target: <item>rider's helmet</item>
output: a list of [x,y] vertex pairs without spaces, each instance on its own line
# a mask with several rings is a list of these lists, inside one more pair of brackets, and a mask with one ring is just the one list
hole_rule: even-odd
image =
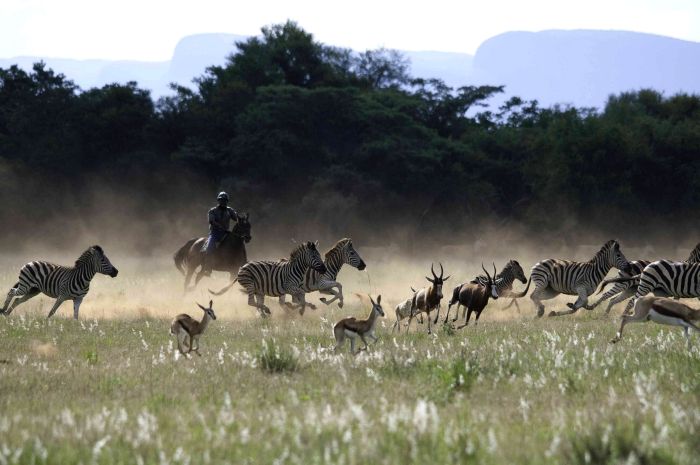
[[222,199],[228,202],[229,200],[229,196],[225,191],[224,193],[223,191],[219,193],[217,197],[217,200],[222,200]]

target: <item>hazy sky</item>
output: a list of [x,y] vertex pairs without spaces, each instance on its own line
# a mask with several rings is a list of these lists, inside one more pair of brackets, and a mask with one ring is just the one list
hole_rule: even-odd
[[219,32],[253,35],[258,33],[261,26],[293,19],[322,42],[359,49],[386,47],[407,50],[435,50],[474,53],[481,42],[494,35],[511,30],[536,31],[546,29],[616,29],[653,33],[700,42],[700,0],[499,0],[457,1],[435,0],[417,2],[372,0],[336,1],[252,0],[240,1],[228,0],[0,0],[0,57],[7,58],[22,55],[56,57],[155,60],[168,60],[178,40],[186,35],[209,32]]

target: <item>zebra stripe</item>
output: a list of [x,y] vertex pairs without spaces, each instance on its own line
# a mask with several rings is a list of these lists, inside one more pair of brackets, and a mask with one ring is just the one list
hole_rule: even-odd
[[657,296],[685,298],[691,298],[700,297],[700,263],[676,262],[665,260],[660,260],[652,263],[645,267],[639,279],[639,284],[634,298],[628,304],[626,310],[631,307],[638,298],[653,292]]
[[[338,241],[325,255],[324,264],[326,268],[326,273],[320,273],[309,267],[305,273],[301,288],[306,293],[318,291],[324,294],[332,295],[333,299],[327,300],[324,296],[320,300],[327,305],[339,299],[339,307],[343,307],[343,302],[342,285],[336,281],[339,272],[344,264],[346,264],[363,271],[366,267],[364,262],[353,246],[352,240],[347,237]],[[312,308],[317,308],[311,304],[306,304]]]
[[553,259],[549,259],[538,263],[532,268],[531,279],[536,286],[531,297],[537,309],[538,316],[542,316],[544,312],[544,306],[540,301],[553,298],[560,294],[575,295],[579,296],[574,304],[568,304],[570,310],[562,312],[551,312],[550,316],[573,313],[582,307],[586,307],[588,296],[592,294],[612,267],[625,271],[629,271],[629,263],[621,251],[617,241],[612,240],[607,242],[589,262],[577,262]]
[[87,249],[76,261],[73,267],[67,267],[43,261],[32,261],[21,268],[18,281],[8,294],[1,313],[8,315],[20,304],[41,293],[57,299],[49,313],[50,318],[64,300],[74,300],[74,318],[78,319],[79,307],[83,298],[89,290],[89,285],[95,274],[99,273],[115,277],[119,272],[111,263],[100,246],[96,245]]
[[[609,302],[606,312],[607,314],[611,310],[612,306],[623,301],[628,298],[633,297],[636,293],[640,281],[639,276],[637,279],[628,281],[616,282],[614,286],[603,295],[596,303],[591,305],[588,309],[592,309],[604,301],[614,296],[618,295]],[[641,275],[645,267],[651,263],[651,261],[640,260],[629,262],[632,268],[630,273],[619,272],[617,278],[625,278],[627,277]],[[698,243],[688,256],[686,263],[700,263],[700,243]],[[632,307],[628,304],[627,309]]]
[[297,247],[291,254],[289,260],[271,261],[267,260],[250,262],[241,267],[238,274],[237,280],[245,289],[249,297],[249,304],[259,309],[263,315],[270,313],[268,308],[264,305],[264,296],[280,297],[280,303],[284,304],[284,294],[291,294],[295,300],[304,303],[304,292],[300,287],[307,269],[311,267],[322,273],[327,272],[314,242],[307,242]]

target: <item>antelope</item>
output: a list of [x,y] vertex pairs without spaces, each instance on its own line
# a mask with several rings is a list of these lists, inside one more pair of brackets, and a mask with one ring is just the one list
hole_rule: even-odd
[[[402,302],[395,307],[396,321],[392,327],[392,332],[398,327],[400,333],[400,321],[411,316],[412,298],[410,298]],[[423,324],[422,315],[418,315],[420,325]],[[416,292],[415,289],[411,288],[414,293]]]
[[427,314],[428,326],[428,333],[431,334],[431,323],[430,312],[437,308],[436,323],[439,316],[440,306],[440,302],[443,296],[442,291],[443,283],[448,280],[450,276],[444,278],[444,269],[440,263],[441,273],[439,277],[435,274],[432,263],[431,265],[431,272],[434,278],[425,277],[431,284],[429,287],[421,289],[414,293],[408,325],[410,329],[410,324],[413,318],[419,313],[425,312]]
[[[199,338],[206,329],[210,321],[217,319],[212,307],[213,301],[210,300],[208,309],[197,303],[197,305],[205,312],[200,322],[185,314],[180,314],[176,316],[171,325],[170,333],[176,337],[177,342],[180,353],[184,355],[190,353],[193,349],[200,357],[199,346]],[[189,337],[187,344],[189,351],[183,352],[182,343]],[[184,330],[185,335],[181,343],[180,335]]]
[[637,299],[634,304],[633,312],[630,314],[622,314],[620,327],[616,335],[610,342],[615,343],[620,340],[624,326],[628,323],[649,321],[650,320],[660,324],[675,326],[679,326],[683,328],[687,342],[688,350],[691,348],[689,330],[691,328],[700,333],[700,329],[695,322],[700,321],[700,310],[694,309],[684,304],[668,298],[651,296],[645,296]]
[[[381,295],[379,295],[376,302],[371,297],[369,297],[372,304],[372,308],[368,317],[363,320],[358,320],[354,317],[345,318],[339,321],[334,327],[334,334],[336,341],[335,351],[337,352],[344,344],[345,338],[350,338],[350,352],[354,355],[358,354],[360,351],[369,349],[366,337],[370,338],[376,343],[378,339],[374,334],[378,316],[384,316],[385,314],[381,306]],[[359,349],[355,353],[355,340],[358,336],[364,344],[364,348]]]
[[[498,299],[498,284],[491,275],[487,272],[482,263],[482,268],[486,274],[486,280],[485,285],[474,282],[465,283],[454,288],[453,295],[449,304],[444,322],[447,323],[451,306],[457,303],[457,309],[453,321],[457,321],[459,314],[459,305],[464,306],[467,310],[465,319],[465,323],[456,329],[460,329],[467,326],[472,312],[476,312],[476,323],[488,302],[489,298]],[[496,276],[496,268],[494,263],[494,276]]]

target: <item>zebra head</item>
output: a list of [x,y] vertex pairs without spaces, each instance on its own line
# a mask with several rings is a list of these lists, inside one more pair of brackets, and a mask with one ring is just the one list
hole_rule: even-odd
[[521,266],[518,261],[514,260],[510,260],[507,265],[510,269],[512,273],[514,278],[520,281],[524,284],[527,282],[524,272]]
[[232,233],[236,236],[240,238],[246,243],[250,242],[252,238],[251,233],[251,225],[249,221],[249,213],[244,214],[246,215],[237,214],[237,221],[234,225],[232,229]]
[[616,240],[610,240],[603,248],[607,248],[608,254],[607,252],[608,265],[616,268],[621,271],[625,273],[631,273],[631,266],[621,250],[619,244]]
[[365,263],[357,252],[354,248],[351,239],[344,239],[346,242],[345,246],[343,250],[343,262],[360,270],[364,270],[366,267]]
[[324,274],[327,270],[325,265],[322,260],[316,243],[309,241],[304,243],[295,250],[290,258],[293,260],[298,259],[303,266],[311,268],[319,273]]
[[443,277],[444,273],[443,267],[440,262],[441,275],[437,276],[433,268],[433,264],[431,264],[431,272],[434,278],[432,279],[426,276],[426,278],[432,285],[435,290],[436,294],[439,299],[442,299],[443,295],[442,290],[443,283],[448,280],[450,276],[446,277]]
[[96,271],[99,273],[107,275],[113,278],[117,276],[118,272],[117,268],[113,266],[101,247],[100,245],[95,245],[90,248],[90,250],[92,253],[93,261]]
[[487,278],[487,282],[485,286],[486,288],[486,292],[490,294],[491,298],[495,300],[498,299],[498,294],[497,283],[495,278],[496,274],[496,268],[495,263],[493,263],[494,273],[492,277],[485,268],[482,261],[482,269],[485,273]]

